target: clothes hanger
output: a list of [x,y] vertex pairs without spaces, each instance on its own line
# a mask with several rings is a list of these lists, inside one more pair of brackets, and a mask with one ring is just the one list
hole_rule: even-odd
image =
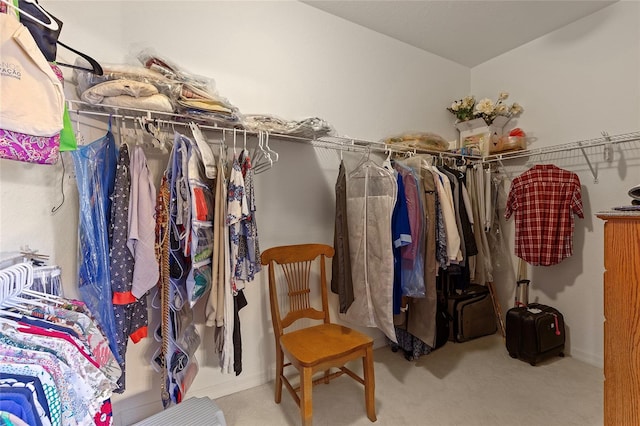
[[260,132],[261,139],[260,140],[260,145],[262,155],[261,157],[264,161],[256,163],[253,168],[255,174],[258,174],[270,169],[273,165],[274,161],[271,156],[271,150],[265,150],[266,139],[268,141],[268,132]]
[[65,300],[57,296],[29,289],[25,289],[22,293],[29,296],[37,298],[41,300],[49,303],[53,303],[57,305],[63,305],[65,302]]
[[265,157],[262,146],[263,136],[263,131],[259,130],[257,134],[257,143],[251,152],[250,155],[253,169],[254,168],[261,164],[261,163]]
[[236,130],[238,130],[234,128],[233,131],[233,147],[234,161],[237,156],[236,145],[236,141],[237,137]]
[[277,152],[270,148],[269,143],[269,132],[265,132],[265,142],[266,148],[269,154],[273,154],[275,157],[274,163],[275,161],[276,163],[279,159],[279,155]]
[[200,152],[202,162],[204,166],[205,170],[205,174],[207,178],[211,179],[215,179],[217,172],[215,162],[215,157],[202,132],[198,125],[193,121],[188,123],[191,130],[197,146]]
[[9,325],[14,326],[14,327],[18,325],[17,321],[7,318],[5,317],[11,317],[20,320],[25,315],[15,313],[15,312],[10,311],[2,309],[0,309],[0,323],[8,324]]
[[[367,177],[370,178],[389,176],[392,172],[378,164],[371,158],[371,147],[368,146],[364,154],[359,163],[349,174],[349,178],[358,178],[358,179]],[[364,171],[368,169],[370,171]]]
[[[13,4],[12,0],[0,0],[5,4],[16,10],[21,16],[25,16],[34,23],[41,26],[42,28],[34,27],[30,25],[28,28],[31,33],[38,38],[42,37],[47,39],[46,43],[52,46],[54,39],[56,44],[74,53],[84,59],[90,66],[90,68],[83,66],[64,63],[55,61],[57,65],[65,67],[87,71],[100,76],[104,74],[103,69],[97,61],[91,57],[73,48],[58,40],[59,34],[63,25],[62,21],[49,13],[35,0],[20,0],[22,3],[32,5],[39,14],[41,14],[48,23],[19,7]],[[55,56],[55,49],[52,48],[51,56]],[[48,34],[43,34],[43,29],[47,29]],[[48,59],[50,62],[56,58],[50,57]]]
[[264,154],[265,154],[267,162],[262,163],[255,171],[256,174],[267,170],[271,168],[275,162],[277,162],[279,158],[279,154],[277,152],[270,148],[269,143],[269,133],[265,131],[264,134],[264,145],[262,146]]
[[247,151],[247,132],[245,128],[244,132],[243,147],[243,151]]
[[3,3],[17,11],[21,14],[29,18],[35,22],[52,31],[59,31],[60,27],[59,23],[55,20],[37,3],[32,0],[22,0],[26,3],[29,3],[34,5],[45,17],[49,19],[49,23],[46,23],[30,14],[24,11],[14,4],[13,1],[7,0],[0,0]]
[[67,45],[60,41],[57,41],[57,44],[76,54],[87,61],[91,66],[91,68],[89,68],[77,65],[68,64],[56,61],[57,65],[66,67],[90,72],[96,75],[100,76],[104,75],[103,69],[97,61],[91,57]]
[[227,153],[226,136],[226,132],[224,129],[222,132],[222,142],[219,147],[219,159],[220,163],[223,168],[226,168],[227,162]]
[[[0,302],[3,302],[20,294],[24,288],[26,288],[30,285],[32,281],[29,281],[29,276],[26,271],[26,268],[33,268],[30,264],[22,263],[10,266],[0,271],[0,275],[2,276],[2,288],[0,288],[1,294]],[[23,267],[22,265],[29,265],[27,267]]]
[[389,148],[385,148],[385,152],[387,155],[385,159],[382,164],[382,167],[392,170],[393,168],[391,162],[391,151]]

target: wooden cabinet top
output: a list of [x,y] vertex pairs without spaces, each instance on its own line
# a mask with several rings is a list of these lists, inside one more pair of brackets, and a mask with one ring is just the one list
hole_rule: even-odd
[[606,220],[624,219],[629,220],[627,219],[636,220],[640,220],[640,211],[617,211],[613,210],[611,211],[605,211],[596,213],[596,216],[601,219]]

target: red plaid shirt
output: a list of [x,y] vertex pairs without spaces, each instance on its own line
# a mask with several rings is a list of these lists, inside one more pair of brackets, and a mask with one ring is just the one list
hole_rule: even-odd
[[552,266],[573,254],[574,213],[581,218],[584,217],[579,178],[576,174],[559,168],[554,165],[537,165],[513,180],[507,201],[505,215],[506,220],[515,212],[515,254],[532,265]]

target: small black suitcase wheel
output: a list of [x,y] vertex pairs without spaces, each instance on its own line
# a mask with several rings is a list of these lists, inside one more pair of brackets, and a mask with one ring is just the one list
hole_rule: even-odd
[[536,362],[532,361],[530,363],[531,366],[536,366]]
[[560,355],[558,356],[564,358],[565,356],[564,352],[561,352],[557,355]]
[[517,355],[515,354],[509,353],[510,357],[516,359],[517,359]]

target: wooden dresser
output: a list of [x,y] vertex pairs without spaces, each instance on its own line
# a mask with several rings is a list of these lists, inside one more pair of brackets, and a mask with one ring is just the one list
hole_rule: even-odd
[[608,212],[598,214],[599,218],[605,220],[604,253],[604,313],[605,317],[604,332],[604,424],[613,426],[632,425],[640,425],[640,214]]

